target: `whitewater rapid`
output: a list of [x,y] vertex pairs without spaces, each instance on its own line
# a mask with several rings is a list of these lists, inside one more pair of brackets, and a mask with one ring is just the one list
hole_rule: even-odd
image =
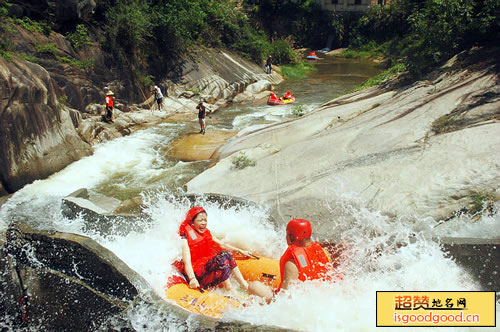
[[[37,227],[81,234],[89,236],[114,253],[147,281],[157,294],[164,298],[164,287],[167,276],[172,273],[171,262],[180,256],[180,241],[177,235],[178,225],[191,205],[186,201],[176,201],[171,198],[178,193],[163,183],[154,182],[160,173],[172,172],[171,181],[177,181],[184,176],[183,167],[191,171],[188,164],[169,161],[161,153],[170,139],[154,128],[149,128],[128,136],[97,146],[93,155],[76,162],[45,180],[36,181],[14,194],[0,209],[1,226],[4,231],[9,222],[15,220],[28,220]],[[481,290],[479,283],[441,251],[439,244],[433,240],[436,236],[491,237],[500,236],[500,216],[483,216],[477,223],[464,219],[450,222],[435,228],[435,220],[408,217],[392,220],[376,211],[369,211],[354,193],[343,193],[341,201],[324,203],[340,205],[354,217],[346,224],[334,216],[321,222],[329,225],[331,241],[343,240],[349,246],[349,257],[340,268],[345,278],[331,285],[312,282],[296,285],[280,294],[271,305],[251,304],[241,309],[228,311],[223,318],[227,321],[236,320],[303,331],[372,331],[389,329],[375,327],[376,291],[472,291]],[[62,216],[60,206],[63,197],[84,186],[91,193],[110,192],[129,189],[141,193],[144,203],[144,210],[151,218],[142,233],[103,236],[96,233],[83,232],[83,219],[69,220]],[[285,248],[284,225],[269,223],[269,212],[264,208],[222,209],[214,203],[201,202],[208,212],[208,226],[216,236],[231,244],[269,257],[278,258]],[[153,308],[138,306],[128,313],[131,324],[143,331],[163,330],[182,331],[186,327],[177,323],[172,312],[161,318]],[[495,331],[495,328],[447,328],[454,331]],[[338,192],[339,188],[325,188],[325,192]]]

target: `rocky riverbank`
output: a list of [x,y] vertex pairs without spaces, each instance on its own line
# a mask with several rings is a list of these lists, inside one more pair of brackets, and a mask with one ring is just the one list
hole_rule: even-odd
[[[215,110],[229,102],[245,100],[281,81],[281,76],[274,72],[270,75],[265,74],[263,68],[227,51],[205,49],[203,57],[194,58],[187,55],[178,68],[172,68],[172,77],[156,83],[164,87],[165,96],[163,111],[151,111],[153,101],[149,91],[144,92],[134,78],[131,67],[123,72],[114,72],[109,62],[112,56],[104,53],[96,42],[80,50],[75,50],[64,36],[54,32],[47,36],[37,32],[28,32],[19,26],[15,26],[16,31],[9,32],[14,42],[12,46],[13,57],[8,60],[0,56],[0,94],[5,97],[0,101],[0,195],[14,192],[35,180],[45,178],[79,159],[92,153],[92,145],[101,142],[129,134],[134,130],[163,121],[168,117],[180,113],[193,113],[197,102],[205,99],[210,109]],[[101,121],[104,104],[105,87],[115,92],[114,124]],[[82,68],[64,60],[69,57],[92,62],[92,68]],[[50,52],[41,52],[38,45],[51,45]],[[35,54],[31,58],[23,54]]]
[[[345,209],[335,203],[342,201],[342,195],[350,194],[362,199],[366,207],[390,216],[432,217],[437,220],[450,217],[462,209],[470,210],[474,194],[480,193],[494,201],[499,199],[500,165],[500,92],[498,63],[494,60],[498,50],[473,50],[457,56],[423,80],[407,85],[375,87],[340,97],[325,104],[303,117],[282,123],[274,124],[235,136],[217,152],[217,164],[189,182],[188,190],[195,193],[212,192],[242,197],[271,207],[276,218],[284,222],[290,218],[299,216],[315,221],[318,232],[328,234],[331,220],[347,217]],[[257,165],[241,169],[232,168],[232,157],[243,151]]]

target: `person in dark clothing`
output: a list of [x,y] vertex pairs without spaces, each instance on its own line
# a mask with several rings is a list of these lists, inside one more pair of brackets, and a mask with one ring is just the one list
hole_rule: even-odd
[[272,68],[272,57],[270,54],[266,61],[266,72],[267,74],[271,74]]
[[205,133],[206,124],[205,123],[206,109],[202,102],[199,102],[199,103],[196,108],[197,110],[198,108],[198,116],[200,127],[200,133],[204,135]]

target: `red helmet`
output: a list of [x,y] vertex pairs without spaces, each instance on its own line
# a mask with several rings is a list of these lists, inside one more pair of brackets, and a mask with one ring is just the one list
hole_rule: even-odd
[[190,224],[192,223],[192,222],[198,214],[203,212],[206,213],[205,209],[199,206],[196,206],[192,208],[187,212],[185,220],[181,223],[179,230],[179,235],[184,235],[185,233],[185,227]]
[[311,225],[309,221],[304,219],[292,219],[288,224],[286,230],[287,235],[292,235],[293,237],[293,241],[301,240],[310,238],[310,237],[312,233],[312,229]]
[[198,214],[203,212],[206,213],[205,209],[204,208],[199,206],[194,206],[196,207],[191,208],[187,213],[185,220],[186,221],[189,223],[191,223],[195,218]]

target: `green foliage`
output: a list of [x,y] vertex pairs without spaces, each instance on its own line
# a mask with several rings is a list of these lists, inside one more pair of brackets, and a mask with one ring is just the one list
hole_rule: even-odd
[[10,5],[7,0],[0,0],[0,20],[3,20],[5,16],[6,16],[8,12],[8,8]]
[[190,88],[187,88],[187,90],[192,92],[196,94],[202,94],[203,92],[203,91],[197,88],[192,87],[188,87]]
[[406,71],[406,67],[404,63],[399,63],[394,65],[385,71],[365,81],[360,85],[347,93],[350,93],[362,90],[372,86],[378,85],[383,83],[396,77],[401,73]]
[[495,211],[494,204],[493,205],[494,199],[494,195],[485,192],[481,192],[473,191],[471,197],[471,204],[469,208],[469,214],[473,216],[482,213],[486,211],[488,215],[493,215]]
[[246,0],[245,3],[251,10],[252,15],[258,16],[264,27],[264,29],[271,32],[270,34],[276,33],[277,40],[290,36],[292,37],[297,46],[323,47],[331,34],[335,37],[335,44],[339,43],[344,34],[344,21],[342,17],[321,8],[319,1],[311,0],[293,1],[271,0],[259,0],[257,6],[254,5],[255,1],[250,0]]
[[0,47],[0,56],[4,58],[5,60],[10,61],[12,60],[12,55],[8,52],[6,50],[2,50]]
[[496,0],[426,0],[422,1],[410,0],[400,0],[388,6],[375,7],[364,15],[356,25],[350,43],[350,48],[364,51],[379,52],[396,62],[403,62],[411,74],[417,78],[428,72],[445,61],[453,55],[463,50],[480,45],[497,44],[500,36],[500,2]]
[[291,41],[280,39],[275,41],[271,45],[271,54],[273,58],[273,62],[277,64],[292,64],[298,62],[299,56],[296,51],[294,51],[291,45]]
[[53,43],[35,43],[34,47],[35,49],[36,54],[40,56],[56,56],[58,50],[55,44]]
[[38,33],[48,36],[50,34],[51,30],[50,26],[47,24],[42,22],[36,21],[34,21],[27,17],[23,17],[22,19],[12,19],[12,23],[19,25],[26,30],[31,32]]
[[449,131],[449,129],[451,126],[450,121],[448,116],[444,115],[434,120],[431,126],[432,133],[433,132],[436,134],[444,133]]
[[57,106],[60,111],[62,111],[67,102],[68,98],[66,95],[57,98]]
[[250,27],[246,27],[243,31],[244,37],[240,39],[236,40],[231,44],[231,48],[257,63],[260,63],[265,60],[270,53],[271,55],[271,44],[267,41],[267,37],[263,31],[258,31],[254,32]]
[[252,167],[256,165],[256,161],[248,158],[244,152],[240,152],[240,153],[232,158],[232,164],[233,168],[239,170],[243,169],[247,167]]
[[154,77],[151,75],[146,75],[141,71],[137,71],[136,74],[136,76],[138,79],[139,84],[144,88],[148,88],[154,85]]
[[[5,0],[0,0],[0,35],[4,37],[8,29],[6,26],[6,20],[8,11],[9,3]],[[5,38],[0,38],[0,56],[9,61],[12,59],[12,56],[8,51],[10,47],[10,41]]]
[[357,50],[351,49],[347,49],[347,50],[341,53],[335,55],[335,56],[344,58],[361,59],[367,59],[372,57],[376,54],[374,52],[368,51]]
[[308,73],[318,70],[311,64],[306,62],[302,62],[292,66],[281,66],[281,75],[286,78],[301,78],[306,77]]
[[396,37],[401,37],[408,33],[409,29],[409,24],[407,18],[413,7],[412,1],[404,0],[393,2],[393,3],[387,6],[374,6],[368,11],[354,24],[353,29],[352,38],[349,46],[355,49],[361,49],[365,50],[370,49],[369,43],[381,44]]
[[151,37],[153,25],[152,14],[150,3],[152,1],[130,0],[117,0],[114,6],[110,7],[106,13],[106,17],[108,25],[109,37],[112,50],[121,50],[114,53],[128,55],[132,57],[136,56],[148,47],[147,39]]
[[136,63],[149,63],[150,67],[166,68],[166,63],[176,58],[178,54],[195,51],[200,48],[207,47],[223,47],[233,50],[258,63],[262,62],[271,51],[271,46],[264,32],[253,28],[249,19],[242,11],[238,1],[230,0],[118,0],[112,5],[101,5],[105,13],[106,20],[109,26],[109,37],[101,43],[103,47],[117,56],[117,60],[127,64],[132,60]]
[[292,115],[296,117],[301,117],[306,114],[306,111],[303,105],[296,105],[292,111]]
[[32,62],[35,63],[37,62],[37,58],[35,56],[29,55],[24,54],[16,53],[17,56],[26,61]]
[[56,56],[57,60],[61,62],[67,63],[74,67],[84,70],[88,70],[93,68],[94,64],[94,60],[93,59],[79,60],[62,56]]
[[77,24],[75,32],[69,33],[65,36],[70,42],[73,47],[77,50],[78,50],[86,46],[91,44],[89,39],[88,32],[87,28],[82,24]]

